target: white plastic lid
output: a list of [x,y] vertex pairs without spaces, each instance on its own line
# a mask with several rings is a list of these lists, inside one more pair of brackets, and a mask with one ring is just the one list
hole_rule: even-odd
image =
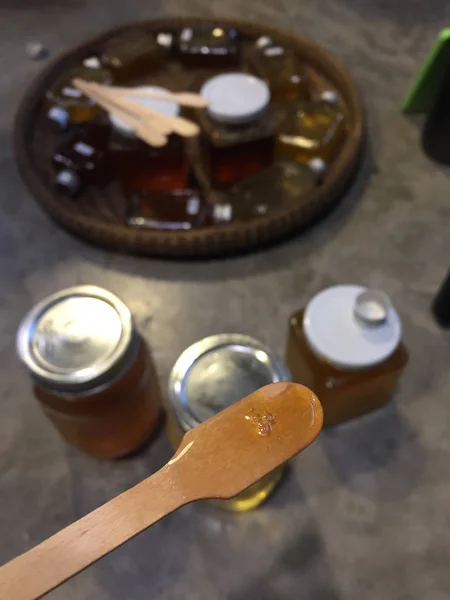
[[374,366],[384,361],[394,352],[401,340],[401,322],[398,314],[385,294],[356,285],[338,285],[324,290],[313,297],[306,307],[303,319],[304,333],[312,351],[319,357],[342,369],[355,370]]
[[268,106],[270,99],[270,90],[265,82],[253,76],[242,73],[228,73],[216,76],[210,79],[202,86],[200,94],[208,99],[208,105],[207,110],[210,117],[215,121],[227,124],[237,124],[250,122],[259,117]]
[[[163,100],[136,96],[126,94],[127,96],[141,105],[152,109],[170,117],[179,116],[180,108],[176,102],[168,100]],[[134,135],[134,129],[115,115],[110,113],[109,116],[110,121],[114,129],[125,135],[130,136]],[[141,86],[137,89],[170,93],[167,89],[157,86]]]

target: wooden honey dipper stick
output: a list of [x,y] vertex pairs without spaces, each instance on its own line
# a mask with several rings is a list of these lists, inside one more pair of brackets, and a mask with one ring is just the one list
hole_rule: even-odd
[[107,111],[116,115],[134,130],[136,134],[141,140],[150,145],[157,147],[163,146],[167,143],[167,139],[166,135],[144,122],[136,115],[126,108],[126,103],[119,104],[114,99],[107,97],[103,94],[92,88],[91,84],[80,79],[76,78],[72,83],[86,95],[94,100]]
[[199,94],[188,92],[182,92],[170,93],[154,90],[143,89],[138,87],[130,88],[115,86],[109,86],[110,90],[123,95],[131,95],[137,97],[150,98],[173,101],[181,105],[196,108],[206,108],[208,104],[208,99]]
[[54,535],[32,549],[0,567],[0,598],[6,600],[35,600],[99,559],[176,509],[195,500],[233,497],[288,460],[312,443],[320,432],[323,421],[322,408],[316,396],[304,386],[291,383],[275,383],[264,387],[229,407],[186,433],[174,457],[158,472]]

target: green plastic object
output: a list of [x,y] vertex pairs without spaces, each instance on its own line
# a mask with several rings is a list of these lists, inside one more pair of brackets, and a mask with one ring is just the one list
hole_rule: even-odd
[[429,112],[433,105],[446,69],[450,62],[450,28],[441,31],[425,61],[418,76],[412,83],[402,104],[402,112],[407,113],[420,112],[425,113]]

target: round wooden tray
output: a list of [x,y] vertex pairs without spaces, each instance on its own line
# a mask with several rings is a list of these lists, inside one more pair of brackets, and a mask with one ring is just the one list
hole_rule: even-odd
[[[337,203],[354,175],[364,139],[365,123],[364,112],[360,96],[348,74],[334,57],[314,43],[284,31],[230,19],[205,19],[182,18],[153,20],[115,29],[72,49],[57,58],[32,82],[19,108],[15,122],[15,151],[20,172],[33,195],[44,210],[59,223],[72,232],[92,242],[121,251],[153,255],[177,257],[218,255],[246,250],[280,239],[304,228],[325,214]],[[125,200],[118,186],[113,184],[101,190],[88,190],[78,201],[71,200],[58,193],[52,185],[51,157],[58,142],[57,136],[49,132],[43,110],[44,93],[60,74],[79,63],[83,58],[99,51],[107,39],[128,29],[143,29],[151,31],[165,31],[181,27],[207,24],[235,27],[245,37],[254,38],[267,34],[280,43],[292,47],[322,83],[330,85],[339,92],[347,119],[349,132],[339,154],[330,167],[323,183],[307,196],[296,209],[284,210],[249,221],[198,229],[175,231],[161,231],[132,229],[124,224]],[[174,90],[186,89],[186,82],[171,79],[170,67],[160,77],[151,78],[154,82]]]

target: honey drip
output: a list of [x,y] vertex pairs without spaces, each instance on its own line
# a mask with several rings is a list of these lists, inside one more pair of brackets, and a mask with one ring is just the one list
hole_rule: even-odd
[[275,422],[275,417],[270,413],[264,410],[262,413],[258,413],[253,408],[249,415],[245,415],[245,419],[252,422],[257,426],[259,435],[264,436],[270,435],[273,426]]

